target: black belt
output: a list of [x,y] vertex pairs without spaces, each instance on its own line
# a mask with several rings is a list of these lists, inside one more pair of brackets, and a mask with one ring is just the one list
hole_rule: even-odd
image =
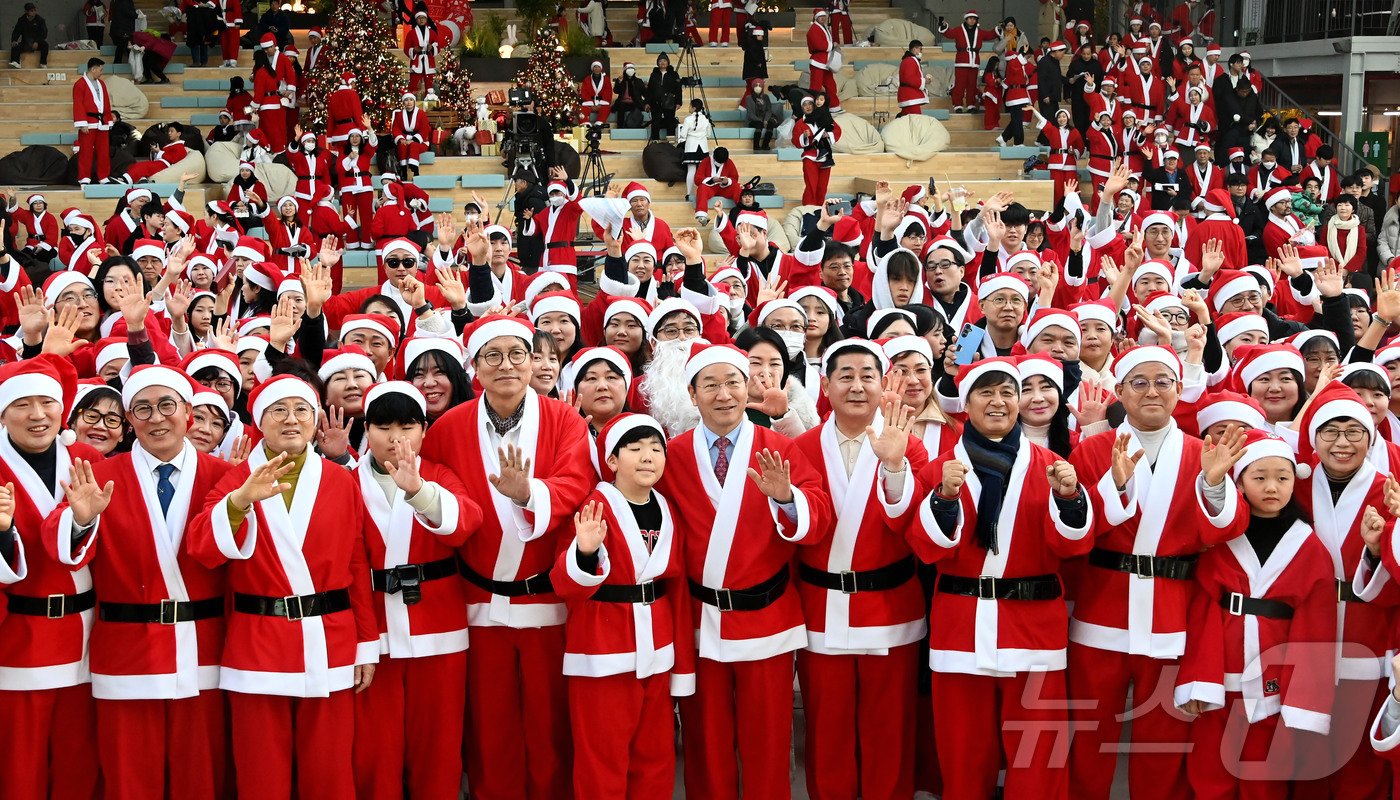
[[556,241],[546,243],[546,249],[552,250],[557,249],[570,248],[574,246],[574,241]]
[[1009,600],[1052,600],[1062,597],[1062,588],[1058,575],[1046,575],[1021,578],[967,577],[943,574],[938,577],[937,592],[988,599]]
[[1008,84],[1004,87],[1007,89],[1022,89],[1026,88],[1026,85],[1022,84]]
[[1338,602],[1362,603],[1366,602],[1357,595],[1353,589],[1351,582],[1340,579],[1336,581],[1337,587],[1337,598]]
[[666,585],[657,583],[653,581],[647,581],[640,584],[631,585],[615,584],[603,584],[597,587],[592,597],[594,601],[650,605],[666,594]]
[[235,592],[233,598],[233,609],[240,613],[268,616],[283,617],[291,621],[297,621],[307,617],[322,616],[351,609],[349,589],[343,588],[301,596],[274,597],[245,594]]
[[1295,616],[1293,607],[1282,601],[1254,598],[1235,592],[1227,592],[1220,597],[1220,606],[1234,615],[1250,615],[1265,618],[1287,620]]
[[314,176],[308,175],[295,175],[294,177],[298,180],[310,181],[314,179]]
[[224,616],[225,602],[223,596],[192,601],[163,600],[157,603],[117,603],[101,602],[98,611],[99,619],[110,622],[172,625],[178,622],[187,622]]
[[46,597],[36,597],[20,595],[9,595],[7,604],[8,612],[54,619],[92,609],[96,604],[96,591],[91,589],[75,595],[53,594]]
[[1145,578],[1166,578],[1178,580],[1190,580],[1194,575],[1197,559],[1196,555],[1175,557],[1129,554],[1095,547],[1088,556],[1088,564],[1104,569],[1128,573]]
[[770,606],[784,593],[790,578],[788,566],[784,566],[770,578],[759,584],[743,589],[711,589],[691,580],[689,586],[691,595],[705,604],[716,607],[721,611],[746,611],[759,610]]
[[1058,148],[1053,148],[1049,151],[1053,155],[1068,155],[1074,152],[1070,149]]
[[481,575],[459,558],[457,562],[459,573],[469,582],[490,593],[507,597],[519,597],[553,593],[554,589],[548,572],[542,572],[523,580],[509,581],[497,581]]
[[861,592],[890,590],[901,586],[915,576],[915,560],[912,556],[908,557],[879,568],[865,571],[847,571],[836,573],[821,570],[803,563],[798,564],[799,577],[807,583],[830,590],[838,590],[846,594],[853,594]]
[[1090,150],[1088,154],[1090,158],[1113,159],[1117,158],[1119,155],[1112,153],[1097,153]]
[[402,592],[402,600],[407,605],[412,605],[421,601],[421,583],[458,575],[458,570],[455,557],[449,557],[440,560],[418,564],[410,564],[383,570],[372,570],[372,590],[392,594]]
[[334,124],[341,124],[352,123],[355,121],[351,118],[338,118],[333,120]]

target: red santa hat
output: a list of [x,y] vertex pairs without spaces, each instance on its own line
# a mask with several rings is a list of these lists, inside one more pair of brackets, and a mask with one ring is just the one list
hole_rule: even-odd
[[347,70],[342,72],[340,76],[342,83],[347,85],[351,83],[354,79],[354,73]]
[[1245,155],[1245,150],[1241,147],[1231,147],[1228,151],[1228,157],[1231,161],[1237,158],[1243,159]]
[[1018,357],[1017,366],[1020,384],[1034,376],[1043,377],[1055,386],[1059,392],[1063,394],[1065,389],[1065,380],[1063,364],[1047,354],[1035,354]]
[[902,192],[901,196],[903,200],[912,206],[916,204],[928,194],[925,186],[921,184],[914,184],[906,187]]
[[275,48],[277,44],[276,36],[269,32],[262,35],[259,40],[259,45],[261,48],[268,49]]
[[552,180],[547,185],[547,194],[559,193],[566,195],[568,194],[568,186],[564,181]]
[[1042,308],[1036,310],[1024,327],[1020,340],[1022,346],[1028,348],[1033,341],[1043,332],[1050,327],[1059,327],[1071,333],[1078,342],[1080,331],[1078,319],[1067,311],[1055,308]]
[[977,298],[979,302],[988,298],[997,291],[1004,289],[1010,289],[1020,296],[1024,300],[1028,300],[1030,293],[1030,285],[1016,273],[1004,272],[992,276],[980,282],[977,289]]
[[820,301],[827,309],[830,316],[838,323],[844,321],[844,312],[839,303],[836,293],[827,287],[818,285],[808,285],[790,292],[787,299],[800,305],[800,301],[806,298],[814,298]]
[[747,210],[739,212],[735,220],[735,225],[749,224],[762,230],[767,231],[769,226],[769,221],[766,212],[759,210]]
[[1217,313],[1221,313],[1230,299],[1240,294],[1252,291],[1257,292],[1261,291],[1260,283],[1254,276],[1240,270],[1227,269],[1219,271],[1212,281],[1208,292],[1211,302]]
[[363,408],[366,414],[375,401],[394,395],[401,395],[413,400],[423,414],[427,415],[427,402],[422,392],[411,383],[400,380],[393,380],[372,385],[364,395]]
[[868,353],[876,358],[878,369],[881,375],[888,371],[890,364],[890,358],[880,343],[866,339],[853,337],[840,340],[828,348],[823,355],[820,366],[821,375],[828,375],[831,363],[838,356],[853,350],[858,350]]
[[266,261],[268,256],[267,243],[257,238],[245,235],[238,238],[235,248],[231,251],[230,256],[234,258],[245,258],[255,262]]
[[606,306],[602,323],[605,329],[613,318],[622,314],[629,314],[636,318],[644,327],[652,308],[648,302],[640,298],[624,297],[619,297],[614,299]]
[[591,365],[601,362],[609,364],[623,376],[624,383],[630,386],[633,376],[631,366],[627,355],[617,348],[610,346],[586,347],[577,353],[569,364],[564,383],[571,389],[575,389]]
[[1372,359],[1372,363],[1382,367],[1394,361],[1400,360],[1400,341],[1398,341],[1387,345],[1377,350]]
[[883,350],[888,360],[892,362],[909,353],[916,353],[922,356],[932,367],[933,359],[931,346],[926,338],[915,335],[904,335],[883,341]]
[[77,375],[70,361],[50,354],[41,354],[35,357],[0,366],[0,413],[18,399],[34,396],[49,398],[62,403],[65,418],[76,394]]
[[535,329],[528,323],[521,319],[498,314],[492,314],[481,318],[471,326],[466,345],[467,360],[474,362],[481,349],[492,340],[501,337],[509,336],[521,339],[528,349],[532,348]]
[[199,385],[195,385],[190,403],[191,407],[212,406],[218,409],[226,424],[232,419],[233,413],[224,397],[216,391]]
[[245,319],[239,322],[238,327],[238,332],[240,336],[246,337],[252,335],[253,331],[264,329],[270,329],[271,325],[271,316],[264,314],[260,314]]
[[275,404],[284,400],[301,400],[313,408],[313,417],[318,414],[320,399],[314,389],[304,381],[292,375],[283,374],[276,376],[261,384],[250,393],[249,400],[250,415],[255,425],[260,426],[261,421],[267,410]]
[[1131,283],[1135,285],[1141,278],[1151,275],[1160,277],[1167,282],[1168,287],[1175,287],[1175,278],[1172,267],[1168,262],[1158,259],[1153,259],[1143,262],[1133,273]]
[[1330,342],[1335,350],[1340,354],[1340,346],[1336,334],[1331,331],[1316,329],[1310,329],[1298,333],[1284,339],[1283,343],[1293,346],[1301,353],[1310,341],[1316,339],[1324,339]]
[[319,39],[323,37],[323,29],[319,26],[314,26],[308,30],[308,37],[315,37]]
[[868,336],[875,336],[874,331],[880,328],[881,323],[888,317],[897,317],[907,320],[912,327],[917,327],[917,320],[913,313],[903,308],[890,307],[877,310],[870,315],[866,322],[866,332]]
[[975,10],[967,10],[963,16],[964,21],[965,20],[970,18],[974,19],[978,19],[980,14]]
[[410,240],[405,238],[395,238],[384,245],[381,249],[381,259],[387,259],[392,253],[403,252],[417,259],[421,254],[421,250],[417,244]]
[[703,328],[703,322],[700,312],[693,304],[681,298],[671,297],[658,303],[646,320],[645,326],[649,338],[655,339],[657,330],[662,320],[676,312],[682,312],[692,317],[696,323],[697,327]]
[[122,407],[129,409],[138,394],[148,388],[161,387],[175,392],[184,402],[192,404],[194,393],[194,386],[191,380],[185,373],[169,367],[154,364],[137,366],[122,385]]
[[1105,76],[1099,83],[1100,87],[1111,85],[1117,88],[1117,82],[1115,78],[1111,76]]
[[1161,211],[1156,211],[1145,216],[1142,220],[1139,229],[1145,232],[1151,226],[1160,224],[1171,228],[1175,227],[1176,220],[1171,214]]
[[540,318],[549,313],[565,313],[571,318],[577,328],[581,323],[581,309],[578,299],[569,292],[547,292],[537,297],[529,309],[530,322],[537,325]]
[[1280,202],[1287,202],[1291,203],[1293,198],[1293,193],[1291,188],[1286,186],[1277,188],[1269,192],[1264,195],[1264,207],[1271,210],[1274,205]]
[[1262,315],[1243,312],[1233,312],[1217,318],[1216,323],[1219,340],[1222,344],[1227,343],[1236,337],[1249,332],[1261,333],[1267,338],[1269,334],[1267,321]]
[[1245,432],[1245,446],[1244,453],[1231,469],[1231,476],[1237,480],[1249,466],[1262,459],[1272,457],[1283,458],[1292,465],[1298,477],[1306,477],[1311,474],[1311,470],[1298,465],[1293,448],[1281,437],[1260,429],[1250,429]]
[[1181,380],[1183,369],[1180,359],[1172,349],[1158,345],[1144,345],[1128,348],[1113,363],[1113,376],[1118,383],[1124,382],[1135,368],[1146,364],[1158,364],[1167,368],[1177,380]]
[[372,376],[377,376],[378,371],[373,362],[365,351],[357,345],[344,345],[338,349],[328,349],[323,352],[322,362],[317,373],[319,378],[324,382],[336,373],[352,369],[365,371]]
[[819,8],[814,10],[812,17],[814,22],[817,20],[828,16],[828,11]]
[[734,279],[744,283],[744,277],[740,271],[734,266],[729,266],[718,269],[709,279],[709,283],[719,289],[728,289],[724,282],[730,279]]
[[844,215],[837,220],[832,229],[832,236],[834,240],[851,247],[860,247],[863,243],[864,239],[860,224],[853,218]]
[[1265,428],[1267,424],[1265,414],[1261,405],[1253,398],[1237,392],[1222,390],[1211,395],[1210,402],[1199,406],[1195,418],[1198,434],[1221,422],[1235,422],[1246,428]]
[[646,187],[642,184],[633,180],[627,184],[622,197],[629,202],[638,197],[642,197],[650,200],[651,196]]
[[43,283],[43,292],[45,305],[51,307],[55,304],[59,296],[69,289],[78,286],[95,291],[92,283],[84,274],[75,271],[65,270],[53,274]]
[[[241,333],[235,344],[235,352],[239,354],[252,350],[256,350],[260,354],[264,354],[270,343],[266,334],[261,334],[253,335]],[[240,372],[239,382],[241,383],[242,377]]]
[[299,277],[287,276],[278,282],[276,289],[276,297],[280,298],[285,294],[292,292],[296,292],[305,295],[305,289]]
[[409,370],[420,356],[428,352],[439,352],[454,360],[457,364],[465,366],[465,352],[461,343],[455,338],[419,335],[405,339],[396,354],[394,364],[395,368],[394,373],[399,376],[407,376]]
[[590,453],[590,457],[603,481],[609,483],[615,479],[615,475],[607,464],[608,457],[614,454],[625,436],[635,431],[647,431],[658,437],[664,445],[667,439],[663,428],[659,422],[649,415],[625,412],[616,416],[605,425],[599,434]]
[[241,394],[243,378],[240,365],[236,355],[223,350],[211,349],[206,349],[193,352],[181,361],[179,367],[188,376],[193,379],[196,374],[203,370],[210,368],[217,369],[226,374],[233,382],[235,396]]
[[1067,45],[1064,41],[1054,41],[1049,48],[1049,52],[1062,52],[1067,50]]
[[633,257],[644,255],[650,256],[654,261],[658,259],[658,254],[655,247],[651,242],[643,240],[644,241],[637,241],[628,246],[623,255],[624,262],[629,262]]
[[1301,375],[1305,374],[1305,365],[1302,357],[1298,350],[1290,345],[1277,344],[1244,346],[1235,351],[1236,362],[1231,370],[1230,376],[1232,389],[1248,395],[1252,383],[1264,374],[1277,369],[1289,369]]
[[509,229],[499,225],[489,225],[483,230],[483,234],[488,240],[494,237],[500,237],[505,239],[508,244],[512,244],[513,238]]
[[290,43],[283,51],[287,56],[295,58],[299,55],[299,51],[294,43]]
[[685,377],[687,385],[693,384],[698,374],[708,367],[721,364],[735,367],[747,379],[749,375],[749,362],[747,354],[733,345],[719,345],[697,341],[691,344],[689,356],[685,366]]
[[285,276],[282,270],[275,263],[263,261],[252,265],[244,271],[244,279],[256,286],[268,291],[275,291],[277,286]]
[[1213,213],[1227,214],[1233,221],[1233,202],[1227,190],[1218,188],[1207,191],[1203,203],[1206,210]]
[[1007,375],[1019,389],[1021,379],[1016,358],[999,356],[980,360],[969,365],[964,365],[959,369],[955,381],[958,392],[959,401],[965,406],[973,385],[983,376],[997,374]]
[[400,333],[400,326],[396,320],[384,314],[354,314],[344,317],[340,327],[340,337],[342,342],[353,331],[366,330],[384,336],[390,344],[391,348],[396,346]]
[[1148,25],[1149,30],[1154,27],[1160,30],[1163,28],[1162,24],[1158,21],[1154,19]]
[[772,313],[781,309],[788,309],[797,312],[805,322],[807,318],[806,310],[793,300],[785,298],[778,298],[763,303],[754,309],[750,317],[750,327],[763,327],[767,319]]
[[1110,302],[1105,300],[1096,300],[1077,303],[1070,306],[1069,311],[1073,313],[1082,329],[1083,324],[1091,320],[1101,322],[1111,330],[1116,330],[1118,326],[1118,314]]
[[104,337],[93,344],[96,354],[94,358],[94,370],[100,374],[105,367],[115,361],[122,360],[129,360],[130,356],[126,336],[121,337]]
[[[1297,458],[1300,470],[1306,466],[1310,473],[1318,462],[1316,451],[1318,430],[1328,422],[1345,419],[1354,420],[1365,428],[1370,441],[1374,440],[1377,434],[1371,414],[1356,391],[1339,381],[1333,381],[1319,388],[1311,398],[1300,420],[1299,429],[1304,435],[1299,436]],[[1362,446],[1360,454],[1364,458],[1366,448]]]
[[1207,46],[1206,51],[1207,57],[1214,55],[1218,57],[1222,54],[1222,47],[1217,43],[1213,42]]
[[1017,252],[1009,257],[1000,272],[1016,274],[1017,266],[1023,262],[1027,263],[1033,271],[1039,268],[1041,264],[1041,259],[1040,255],[1037,251],[1026,249]]
[[1164,160],[1169,159],[1180,159],[1180,154],[1177,150],[1173,149],[1168,149],[1164,151],[1163,156]]
[[158,240],[150,239],[140,239],[136,241],[131,254],[131,258],[137,261],[141,258],[146,257],[154,257],[165,263],[167,256],[164,243]]
[[64,226],[75,225],[84,227],[95,231],[96,227],[94,220],[79,209],[75,208],[68,208],[63,213],[62,218]]

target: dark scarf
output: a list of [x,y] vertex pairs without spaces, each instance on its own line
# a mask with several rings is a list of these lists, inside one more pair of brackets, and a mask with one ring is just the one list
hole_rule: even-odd
[[1298,508],[1291,502],[1282,509],[1276,518],[1262,518],[1251,515],[1245,534],[1247,540],[1255,552],[1260,563],[1265,563],[1294,523],[1299,519]]
[[973,425],[969,424],[964,427],[962,441],[967,450],[973,471],[981,484],[981,492],[977,502],[977,516],[976,533],[978,546],[995,553],[999,552],[997,538],[997,526],[1012,468],[1018,452],[1021,435],[1021,427],[1018,421],[1009,434],[999,442],[991,440],[979,433]]

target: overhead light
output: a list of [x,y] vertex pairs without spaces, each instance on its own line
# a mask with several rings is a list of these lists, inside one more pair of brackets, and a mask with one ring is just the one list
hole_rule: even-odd
[[1323,117],[1338,117],[1342,115],[1342,112],[1338,111],[1319,111],[1316,115]]
[[1391,117],[1396,117],[1400,116],[1400,110],[1394,110],[1390,111],[1387,111],[1383,113],[1384,116]]

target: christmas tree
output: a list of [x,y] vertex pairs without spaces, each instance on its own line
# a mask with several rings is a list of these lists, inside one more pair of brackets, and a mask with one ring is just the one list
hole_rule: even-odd
[[470,72],[460,64],[458,50],[454,48],[446,48],[441,51],[437,58],[436,67],[435,93],[442,108],[450,108],[456,111],[464,122],[473,119],[476,113]]
[[548,119],[556,131],[570,127],[576,122],[579,97],[578,87],[563,65],[563,49],[554,30],[546,28],[538,32],[531,44],[532,50],[525,66],[515,79],[516,85],[521,88],[529,88],[534,95],[536,113]]
[[400,98],[407,86],[407,68],[393,38],[386,18],[381,17],[371,0],[340,0],[332,16],[334,21],[325,28],[321,52],[309,77],[306,92],[311,127],[318,131],[325,131],[327,101],[331,93],[340,85],[342,73],[349,72],[355,76],[352,86],[359,92],[364,110],[380,128],[386,126],[393,110],[400,106]]

